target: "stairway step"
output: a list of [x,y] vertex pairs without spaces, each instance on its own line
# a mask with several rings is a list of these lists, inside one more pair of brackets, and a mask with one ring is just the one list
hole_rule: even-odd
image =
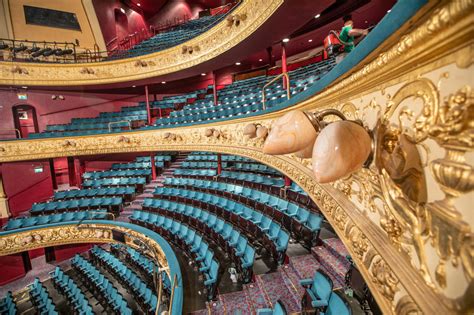
[[234,292],[220,295],[221,300],[222,300],[225,307],[226,314],[252,315],[252,309],[246,295],[244,291],[238,291]]
[[280,267],[280,268],[284,277],[285,283],[289,289],[295,292],[296,296],[300,298],[300,301],[304,293],[304,288],[299,284],[300,280],[301,280],[296,272],[292,266],[292,265],[288,264],[286,265]]
[[334,288],[339,288],[344,286],[345,276],[349,268],[349,265],[346,259],[340,259],[339,256],[334,255],[329,249],[324,246],[318,246],[313,248],[312,249],[312,253],[318,260],[321,264],[322,269],[332,278]]
[[316,271],[320,268],[321,264],[313,255],[309,254],[305,255],[298,256],[290,257],[290,264],[293,268],[300,279],[312,278]]
[[[329,238],[324,240],[323,239],[323,244],[327,249],[331,251],[332,254],[343,260],[347,260],[346,258],[349,254],[343,243],[340,239],[336,238]],[[349,261],[348,264],[349,266]]]
[[301,311],[301,307],[300,302],[298,298],[294,292],[290,291],[285,284],[283,277],[281,273],[277,271],[272,273],[256,276],[260,279],[262,287],[273,305],[275,304],[277,300],[281,300],[285,307],[288,313],[299,312]]
[[267,308],[270,306],[266,301],[265,296],[257,282],[253,283],[252,283],[244,285],[243,288],[247,293],[251,304],[255,311],[260,308]]

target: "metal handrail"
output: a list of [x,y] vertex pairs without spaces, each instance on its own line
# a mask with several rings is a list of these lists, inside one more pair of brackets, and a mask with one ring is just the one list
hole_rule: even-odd
[[15,131],[16,134],[18,139],[22,138],[21,137],[21,133],[20,130],[15,128],[10,128],[12,129],[0,129],[0,131]]
[[178,279],[177,280],[177,276],[175,273],[173,280],[173,284],[170,297],[169,306],[168,314],[173,314],[172,311],[173,301],[174,297],[175,289],[176,288]]
[[131,124],[130,120],[121,120],[123,121],[109,122],[108,125],[109,132],[111,132],[111,125],[117,124],[125,122],[128,124],[129,130],[133,129],[131,128]]
[[283,77],[286,82],[287,97],[288,101],[291,97],[290,88],[290,79],[288,74],[286,73],[281,73],[281,74],[277,76],[269,82],[267,84],[266,83],[262,89],[262,98],[263,110],[266,110],[266,99],[265,90],[268,86],[272,84],[279,79]]

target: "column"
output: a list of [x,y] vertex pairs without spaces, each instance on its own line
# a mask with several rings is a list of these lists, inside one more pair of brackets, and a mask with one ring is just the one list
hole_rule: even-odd
[[82,176],[85,170],[85,162],[80,160],[79,158],[75,158],[74,161],[75,176],[76,180],[76,185],[80,188],[82,188]]
[[216,79],[216,76],[213,70],[211,73],[212,74],[213,90],[214,105],[218,105],[217,87]]
[[75,171],[74,158],[72,157],[67,157],[68,170],[69,184],[72,188],[72,186],[76,186],[76,176]]
[[21,253],[22,260],[25,273],[27,273],[32,269],[31,260],[29,256],[29,252],[27,251],[25,251]]
[[[282,73],[287,73],[287,62],[286,47],[286,43],[281,42],[283,43],[281,43],[282,56],[281,61],[282,59]],[[286,81],[283,77],[283,88],[286,89]]]
[[266,48],[267,53],[268,63],[270,67],[274,67],[275,65],[275,63],[273,59],[272,51],[272,47],[271,46]]
[[48,263],[52,262],[56,260],[54,247],[52,246],[48,247],[46,247],[44,248],[45,252],[45,261]]
[[9,218],[10,214],[8,202],[8,198],[4,190],[2,175],[1,170],[1,163],[0,165],[0,221],[1,223],[3,219],[5,219]]
[[157,175],[156,171],[155,162],[155,154],[151,153],[153,154],[150,154],[151,162],[152,178],[152,180],[156,180]]
[[217,174],[220,175],[222,171],[222,158],[220,153],[218,153],[217,158],[218,167],[217,168]]
[[292,181],[289,177],[285,175],[284,178],[284,183],[285,187],[290,187],[292,183]]
[[149,99],[148,87],[149,86],[145,85],[145,93],[146,103],[147,115],[148,121],[147,119],[148,125],[151,125],[151,113]]
[[53,188],[54,190],[58,189],[57,181],[56,176],[54,165],[54,159],[50,158],[49,160],[50,174],[52,182]]

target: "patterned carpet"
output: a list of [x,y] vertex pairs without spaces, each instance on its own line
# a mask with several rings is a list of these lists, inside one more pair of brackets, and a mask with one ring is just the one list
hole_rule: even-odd
[[280,268],[284,276],[285,281],[289,289],[294,291],[297,297],[301,298],[303,295],[305,290],[304,289],[299,283],[300,282],[300,278],[294,269],[290,264],[280,267]]
[[300,256],[290,257],[290,264],[293,268],[300,279],[305,279],[313,277],[314,273],[319,269],[321,264],[316,260],[314,256],[310,254],[306,255]]
[[246,294],[242,294],[241,290],[236,292],[234,292],[221,295],[221,298],[224,304],[227,314],[238,315],[252,315],[252,310],[248,300]]
[[269,303],[266,300],[265,296],[263,292],[260,288],[257,282],[256,283],[252,283],[244,286],[244,290],[247,291],[246,293],[253,307],[253,309],[265,308],[269,307]]
[[[290,257],[288,265],[280,266],[276,272],[265,274],[257,275],[255,283],[248,284],[243,286],[243,290],[235,292],[219,295],[219,299],[211,309],[211,315],[241,315],[256,314],[257,309],[271,307],[277,300],[281,300],[289,313],[300,312],[300,302],[304,292],[304,288],[299,285],[300,280],[313,277],[314,273],[319,269],[323,270],[333,279],[334,289],[340,288],[344,286],[344,277],[349,267],[349,263],[346,258],[348,253],[341,241],[335,238],[331,238],[323,241],[323,245],[312,248],[311,254]],[[208,310],[202,310],[191,314],[200,315],[208,315]]]
[[281,271],[271,273],[257,276],[258,280],[259,280],[262,287],[265,291],[273,306],[277,300],[281,300],[285,306],[288,313],[298,312],[301,310],[299,298],[293,290],[290,291],[286,285]]
[[339,240],[335,239],[328,239],[323,242],[323,246],[320,246],[312,248],[312,253],[321,264],[321,268],[332,278],[334,287],[335,289],[344,287],[345,275],[349,268],[349,263],[346,258],[347,251]]
[[331,238],[323,240],[324,246],[330,250],[333,255],[337,256],[342,259],[345,260],[346,256],[350,254],[349,253],[340,239],[334,238]]

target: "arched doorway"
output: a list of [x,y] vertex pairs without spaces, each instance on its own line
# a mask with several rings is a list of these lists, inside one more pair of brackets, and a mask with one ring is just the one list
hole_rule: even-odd
[[35,133],[39,132],[38,124],[35,107],[27,104],[19,104],[21,105],[16,105],[12,107],[13,116],[15,128],[19,131],[19,136],[22,138],[27,138],[30,133]]

